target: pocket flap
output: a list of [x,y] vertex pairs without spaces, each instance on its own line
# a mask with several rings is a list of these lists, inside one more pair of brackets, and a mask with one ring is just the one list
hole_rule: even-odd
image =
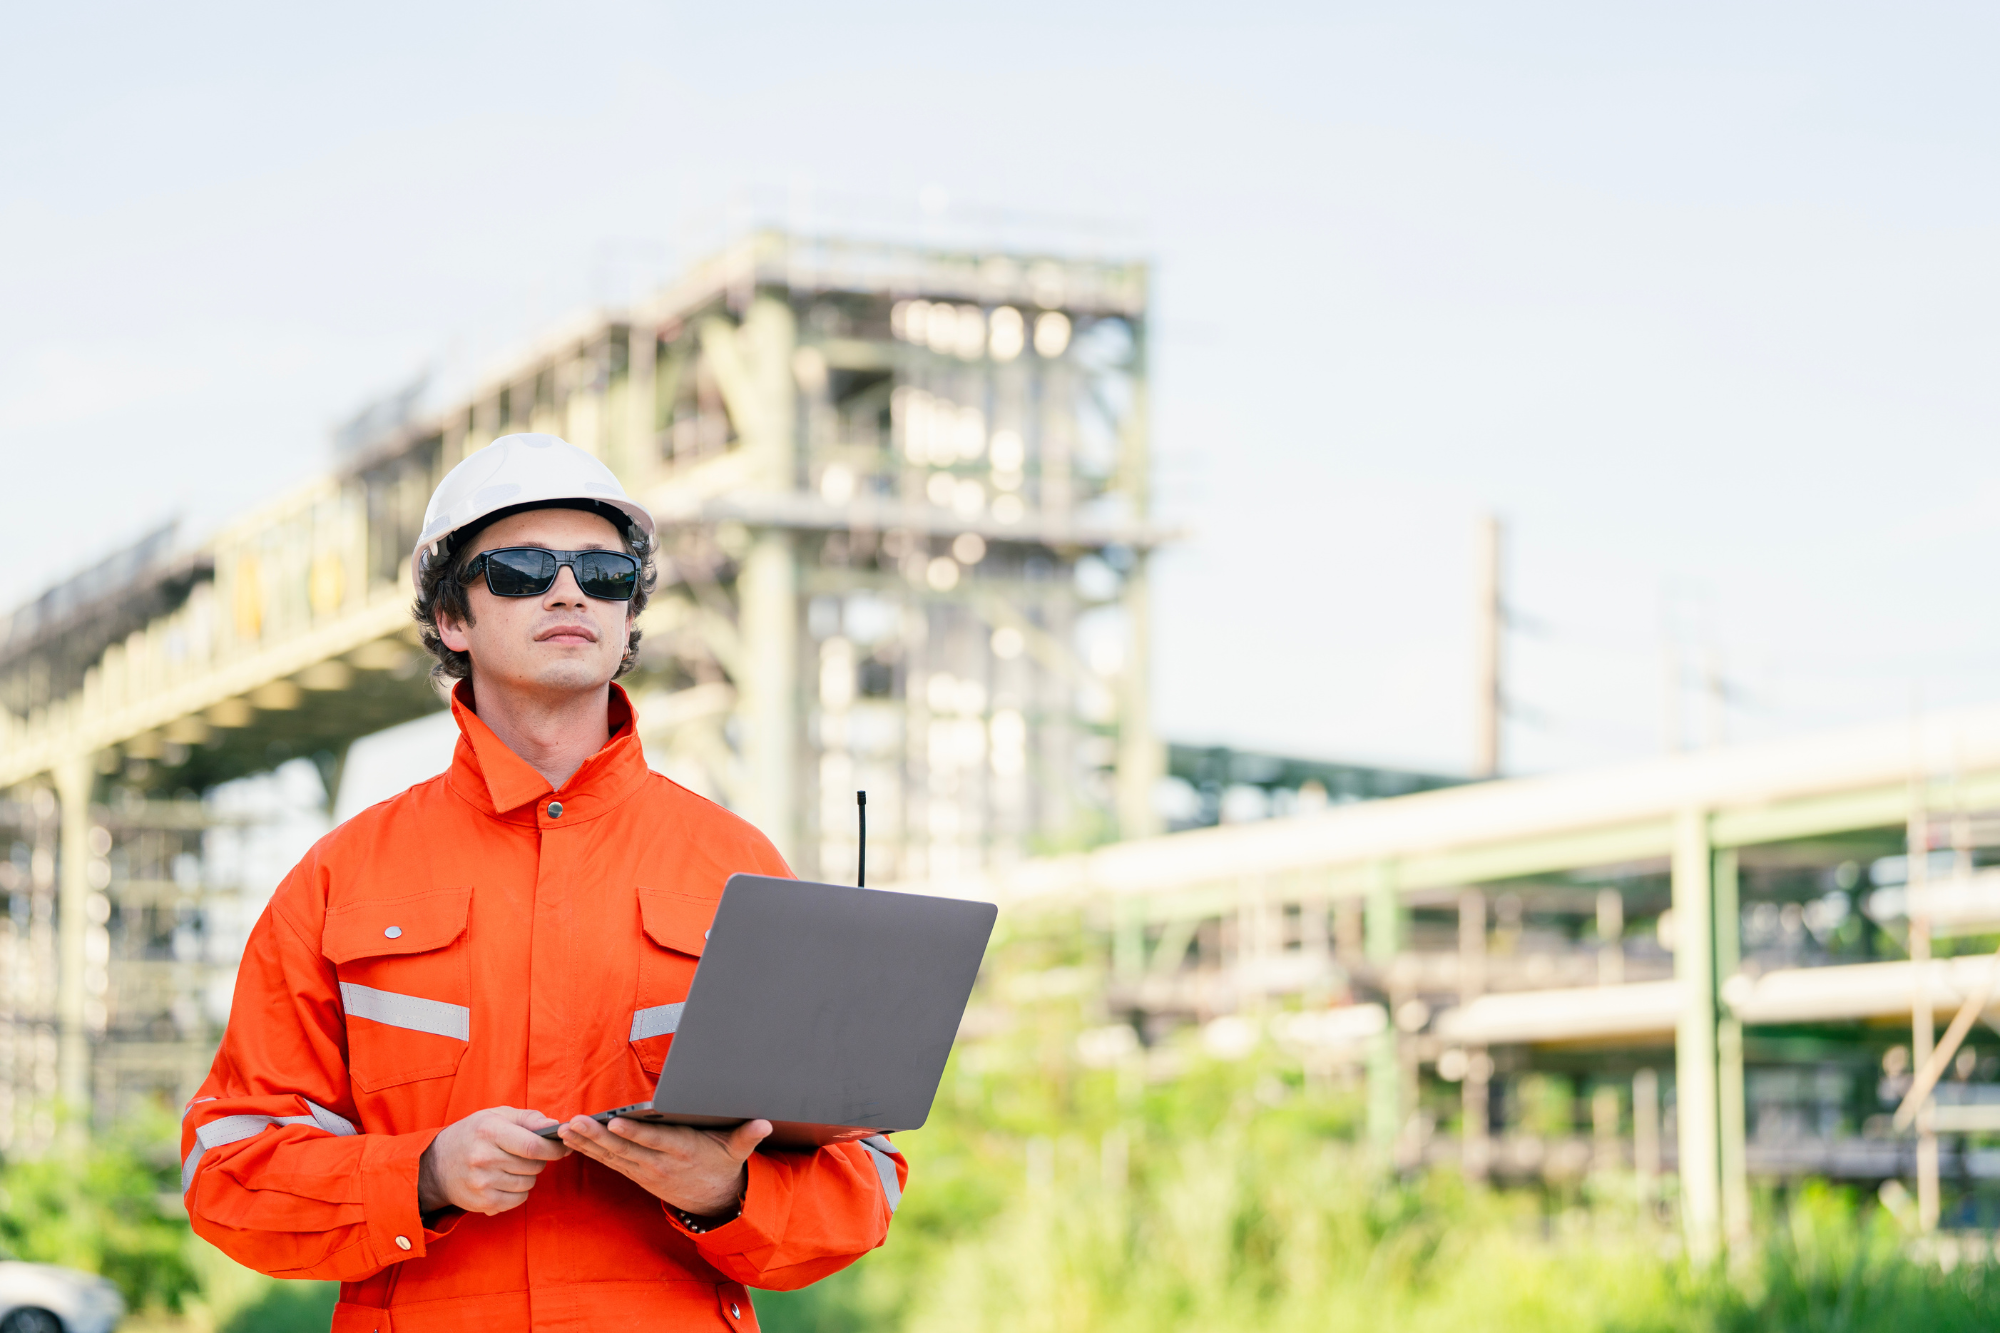
[[337,965],[362,958],[421,953],[449,945],[466,931],[472,887],[466,886],[431,890],[403,897],[355,902],[328,911],[323,928],[322,952]]
[[712,923],[717,904],[714,900],[668,890],[643,887],[637,889],[644,932],[656,943],[666,948],[698,957],[702,954],[708,928]]

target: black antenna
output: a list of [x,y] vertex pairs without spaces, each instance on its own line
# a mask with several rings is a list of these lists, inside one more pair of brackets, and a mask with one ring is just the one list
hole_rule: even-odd
[[859,847],[857,863],[857,887],[865,887],[866,823],[866,809],[867,799],[865,789],[856,792],[859,827]]

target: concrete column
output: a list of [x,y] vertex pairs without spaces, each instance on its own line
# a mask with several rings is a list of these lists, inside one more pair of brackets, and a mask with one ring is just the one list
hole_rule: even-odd
[[[1159,822],[1153,808],[1153,792],[1165,769],[1163,749],[1153,732],[1150,697],[1150,555],[1139,548],[1125,580],[1121,600],[1126,612],[1128,647],[1120,700],[1117,799],[1121,837],[1130,839],[1160,832]],[[1134,520],[1143,523],[1150,517],[1150,462],[1147,342],[1144,324],[1135,320],[1131,326],[1134,340],[1129,367],[1130,404],[1122,424],[1117,488],[1124,494]]]
[[1632,1082],[1634,1165],[1640,1205],[1650,1208],[1657,1198],[1661,1165],[1660,1098],[1657,1072],[1649,1067],[1635,1071]]
[[1128,654],[1121,682],[1116,790],[1120,836],[1127,839],[1149,836],[1160,831],[1153,801],[1154,790],[1164,772],[1162,747],[1152,732],[1150,709],[1150,617],[1149,556],[1138,551],[1124,581],[1121,600],[1127,617]]
[[649,483],[657,462],[655,449],[656,409],[657,328],[650,319],[634,318],[628,332],[628,369],[626,389],[626,421],[620,435],[622,444],[614,453],[614,469],[628,488],[643,487]]
[[[1489,1129],[1491,1061],[1484,1046],[1469,1048],[1462,1083],[1462,1169],[1469,1179],[1484,1179],[1489,1174],[1491,1154]],[[1486,981],[1488,911],[1485,893],[1477,889],[1465,889],[1459,897],[1459,1004],[1469,1004],[1483,993]]]
[[1698,1264],[1711,1262],[1720,1251],[1720,1134],[1718,1116],[1715,944],[1712,868],[1707,814],[1698,810],[1685,810],[1676,815],[1672,855],[1672,905],[1676,920],[1675,973],[1684,990],[1676,1043],[1676,1106],[1683,1219],[1690,1257]]
[[[1747,1146],[1742,1024],[1718,1001],[1717,1040],[1718,1078],[1718,1159],[1721,1187],[1721,1215],[1724,1241],[1733,1249],[1750,1241],[1751,1203],[1747,1177]],[[1718,991],[1740,966],[1740,912],[1738,854],[1734,848],[1716,851],[1713,860],[1715,967]]]
[[749,422],[737,422],[746,444],[757,456],[753,465],[758,484],[773,490],[792,491],[800,485],[797,395],[792,362],[797,340],[796,320],[790,307],[780,300],[765,298],[755,301],[744,320],[738,337],[748,368],[748,388],[755,401]]
[[[1927,904],[1930,839],[1928,811],[1930,782],[1924,778],[1913,785],[1906,846],[1907,860],[1906,885],[1909,907],[1908,951],[1918,980],[1912,1008],[1912,1070],[1922,1069],[1930,1059],[1935,1041],[1934,1014],[1928,983],[1932,957],[1931,927]],[[1941,1215],[1939,1144],[1935,1126],[1935,1098],[1927,1098],[1918,1111],[1916,1160],[1919,1227],[1925,1234],[1935,1230]]]
[[743,812],[790,861],[799,853],[797,756],[801,747],[798,666],[799,646],[797,561],[791,532],[774,529],[758,533],[739,573],[740,622],[746,660],[745,679],[740,682],[739,714],[745,726],[744,751],[749,776],[750,807]]
[[89,1042],[85,1020],[86,996],[85,984],[89,846],[89,803],[94,780],[94,765],[90,754],[73,754],[58,760],[53,772],[60,808],[58,875],[58,1090],[62,1113],[75,1128],[88,1127],[91,1105]]
[[1114,909],[1116,923],[1112,943],[1113,976],[1117,981],[1136,987],[1145,973],[1145,933],[1146,919],[1144,902],[1134,897],[1121,897],[1116,902]]
[[1622,893],[1616,887],[1599,890],[1596,903],[1596,914],[1599,938],[1598,955],[1598,981],[1601,986],[1623,984],[1625,956],[1622,939],[1624,927],[1624,906]]
[[1503,684],[1504,614],[1502,583],[1502,527],[1497,517],[1489,514],[1478,518],[1475,539],[1476,573],[1475,628],[1476,673],[1474,778],[1496,777],[1501,771],[1504,722]]
[[1373,1040],[1368,1061],[1368,1131],[1371,1146],[1384,1153],[1393,1152],[1408,1110],[1404,1108],[1398,1034],[1394,1011],[1399,998],[1389,987],[1390,973],[1406,939],[1405,914],[1397,889],[1395,863],[1384,861],[1375,863],[1365,916],[1365,955],[1371,972],[1384,993],[1390,1012],[1384,1031]]

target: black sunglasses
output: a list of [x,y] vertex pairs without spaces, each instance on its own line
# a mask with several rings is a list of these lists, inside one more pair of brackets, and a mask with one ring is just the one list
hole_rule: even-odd
[[638,591],[641,562],[629,553],[605,550],[556,551],[537,547],[514,547],[483,551],[464,567],[459,576],[462,585],[471,583],[483,570],[489,590],[498,597],[529,597],[548,592],[563,566],[570,567],[581,591],[590,598],[629,602]]

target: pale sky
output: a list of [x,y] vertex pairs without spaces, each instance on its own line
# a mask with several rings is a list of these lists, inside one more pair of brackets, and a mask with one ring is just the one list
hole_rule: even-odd
[[690,221],[718,215],[740,189],[872,200],[883,216],[912,217],[926,187],[967,211],[1112,220],[1117,244],[1155,262],[1154,418],[1161,508],[1194,535],[1159,563],[1155,687],[1166,735],[1454,770],[1471,757],[1471,525],[1489,507],[1510,523],[1514,767],[1534,771],[1655,753],[1663,743],[1665,627],[1719,659],[1744,696],[1726,727],[1739,740],[2000,697],[2000,624],[1986,594],[2000,539],[2000,329],[2000,15],[1975,5],[1059,5],[1030,0],[1002,8],[902,5],[18,6],[0,51],[0,551],[16,579],[2,606],[174,512],[195,532],[325,465],[330,425],[427,364],[463,377],[542,324],[691,259]]

